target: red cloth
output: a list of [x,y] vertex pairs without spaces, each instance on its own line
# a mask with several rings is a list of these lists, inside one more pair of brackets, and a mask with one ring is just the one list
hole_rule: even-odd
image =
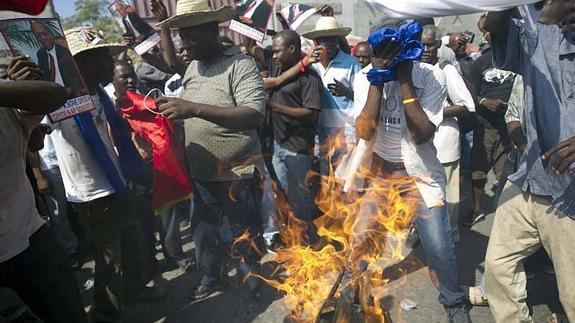
[[45,8],[48,0],[2,0],[0,3],[0,10],[4,11],[5,10],[22,12],[31,15],[37,15],[41,13]]
[[[153,184],[152,203],[154,210],[159,211],[187,198],[189,198],[193,190],[188,172],[183,163],[184,155],[183,147],[174,134],[174,129],[170,120],[147,110],[144,106],[144,95],[132,91],[128,91],[125,99],[119,104],[122,115],[128,122],[134,133],[152,145],[153,149]],[[155,109],[154,99],[147,98],[146,104],[150,109]]]

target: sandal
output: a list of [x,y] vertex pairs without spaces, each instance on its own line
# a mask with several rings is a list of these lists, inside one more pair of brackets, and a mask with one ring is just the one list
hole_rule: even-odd
[[482,294],[480,287],[478,286],[471,286],[473,287],[469,287],[469,302],[474,306],[488,306],[488,300],[486,296]]

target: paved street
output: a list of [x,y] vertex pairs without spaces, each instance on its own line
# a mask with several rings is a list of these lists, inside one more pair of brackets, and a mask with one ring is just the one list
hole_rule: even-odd
[[[129,304],[125,307],[125,322],[130,323],[165,322],[199,322],[203,323],[240,322],[280,323],[284,321],[288,311],[285,307],[281,295],[270,288],[265,291],[262,300],[259,304],[245,303],[240,289],[230,287],[219,294],[205,300],[194,302],[189,298],[192,288],[199,280],[198,272],[184,273],[179,270],[164,272],[162,284],[167,288],[169,295],[166,299],[152,303],[148,302]],[[387,269],[384,276],[393,280],[389,284],[389,295],[384,302],[390,311],[394,322],[445,322],[445,313],[437,301],[437,292],[428,277],[427,269],[424,265],[421,249],[417,248],[403,262]],[[484,258],[494,214],[489,214],[486,220],[474,226],[472,230],[462,228],[461,239],[458,245],[459,278],[460,284],[468,286],[479,282],[484,266]],[[551,310],[556,309],[558,304],[554,277],[538,271],[535,278],[528,281],[529,302],[533,307],[534,322],[546,322]],[[494,322],[488,307],[476,307],[471,310],[471,316],[474,322]],[[418,303],[416,310],[406,311],[401,309],[400,302],[407,299]],[[189,228],[183,228],[186,252],[192,253],[192,246]],[[79,274],[81,281],[88,277],[89,266],[85,266],[84,273]],[[469,207],[469,199],[465,199],[462,204],[464,213]],[[88,303],[91,290],[85,290],[83,296]],[[402,278],[401,271],[408,273]],[[487,194],[491,194],[488,186]]]

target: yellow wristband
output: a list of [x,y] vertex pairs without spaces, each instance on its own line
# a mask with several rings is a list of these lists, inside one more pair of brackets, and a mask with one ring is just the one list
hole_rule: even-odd
[[419,100],[417,99],[419,98],[412,98],[404,100],[403,100],[402,104],[405,105],[411,104]]

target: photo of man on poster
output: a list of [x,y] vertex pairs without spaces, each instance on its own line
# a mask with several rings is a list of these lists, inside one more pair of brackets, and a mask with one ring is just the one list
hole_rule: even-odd
[[117,13],[117,16],[115,16],[119,21],[125,32],[129,36],[133,37],[137,43],[144,41],[144,40],[156,31],[136,13],[134,9],[127,1],[123,0],[116,0],[111,7],[111,13]]
[[237,19],[247,25],[264,32],[267,28],[268,21],[273,8],[274,0],[247,0],[238,5],[236,9],[236,15]]

